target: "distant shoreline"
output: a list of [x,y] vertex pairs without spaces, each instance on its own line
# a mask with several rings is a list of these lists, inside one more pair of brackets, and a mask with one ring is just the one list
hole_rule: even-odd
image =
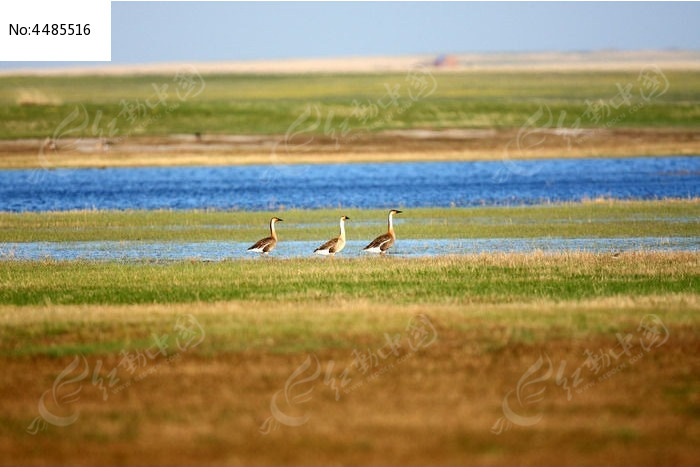
[[366,135],[351,142],[344,142],[336,149],[333,139],[315,134],[308,144],[299,149],[292,145],[286,152],[284,145],[284,135],[203,135],[199,141],[192,135],[148,136],[134,136],[110,146],[95,138],[62,139],[55,149],[41,148],[46,141],[39,139],[0,140],[0,169],[140,167],[258,165],[343,163],[532,160],[537,159],[607,157],[638,157],[700,154],[700,141],[696,129],[650,128],[628,129],[587,129],[580,132],[586,137],[581,143],[568,147],[569,140],[558,135],[556,130],[540,130],[540,136],[549,135],[537,146],[519,149],[511,146],[518,136],[517,129],[500,129],[478,130],[461,129],[388,131]]
[[305,58],[266,60],[208,62],[149,63],[139,64],[101,64],[93,66],[79,66],[39,68],[24,68],[12,70],[0,70],[0,76],[87,76],[92,75],[105,76],[173,74],[184,65],[193,65],[200,74],[293,74],[316,73],[378,73],[405,72],[415,67],[424,66],[436,72],[469,72],[582,71],[615,71],[638,70],[645,66],[653,64],[668,70],[700,70],[700,51],[684,50],[658,51],[626,51],[605,50],[585,52],[468,53],[395,56],[348,57],[336,58]]

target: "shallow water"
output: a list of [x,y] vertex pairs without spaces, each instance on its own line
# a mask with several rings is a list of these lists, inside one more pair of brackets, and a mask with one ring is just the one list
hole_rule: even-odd
[[357,207],[361,208],[426,207],[535,204],[545,202],[577,201],[587,198],[607,197],[623,199],[645,199],[700,196],[700,157],[673,157],[611,158],[597,159],[517,161],[296,165],[204,167],[14,170],[0,170],[0,211],[32,211],[86,209],[182,209],[205,208],[254,210],[289,208]]
[[[700,247],[700,237],[639,237],[635,238],[526,238],[476,239],[399,239],[390,254],[397,256],[416,257],[486,253],[501,253],[542,251],[550,253],[583,251],[599,253],[633,251],[698,251]],[[172,260],[191,259],[217,261],[227,259],[254,258],[260,255],[247,252],[250,243],[214,241],[187,243],[178,242],[92,241],[88,242],[40,242],[0,244],[0,260],[33,260],[44,259],[67,260],[83,259],[90,260],[122,260],[126,261],[149,260]],[[309,241],[289,241],[280,243],[270,256],[282,258],[309,257],[316,256],[312,252],[320,243]],[[348,241],[347,247],[337,256],[342,257],[357,257],[370,255],[360,251],[366,241]]]

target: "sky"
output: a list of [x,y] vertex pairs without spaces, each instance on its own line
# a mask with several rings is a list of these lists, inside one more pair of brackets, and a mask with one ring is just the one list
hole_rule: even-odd
[[[700,50],[700,3],[642,2],[579,3],[471,2],[377,2],[307,2],[116,2],[112,2],[112,62],[121,64],[184,61],[213,61],[321,57],[428,54],[461,52],[574,51],[606,49],[636,50],[643,49],[683,49]],[[0,68],[21,68],[33,66],[61,65],[57,63],[0,62]]]

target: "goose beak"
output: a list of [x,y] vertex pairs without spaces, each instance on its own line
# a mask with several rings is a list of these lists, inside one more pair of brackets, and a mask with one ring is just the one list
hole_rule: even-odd
[[277,218],[278,223],[279,222],[283,222],[283,219]]
[[350,220],[350,218],[346,216],[345,215],[345,220]]
[[404,211],[396,210],[395,209],[395,213],[398,214],[403,212]]

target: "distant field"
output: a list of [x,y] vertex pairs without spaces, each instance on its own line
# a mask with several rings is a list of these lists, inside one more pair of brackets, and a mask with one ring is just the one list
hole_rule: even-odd
[[[0,242],[123,240],[162,241],[203,241],[210,240],[255,241],[266,232],[270,217],[277,215],[286,220],[277,227],[281,240],[309,240],[330,238],[337,233],[338,218],[345,214],[351,218],[347,225],[349,239],[371,239],[386,228],[386,210],[322,209],[256,212],[236,211],[81,211],[30,213],[0,213]],[[408,209],[395,219],[398,238],[500,238],[577,237],[700,236],[700,200],[684,200],[634,201],[607,201],[515,207],[461,208],[424,208]]]
[[[84,105],[90,120],[82,127],[82,117],[72,123],[70,137],[107,135],[109,122],[115,118],[119,135],[214,134],[284,134],[297,119],[310,109],[312,113],[302,126],[307,132],[319,134],[335,129],[339,134],[341,122],[348,116],[351,128],[374,132],[389,129],[432,128],[519,128],[545,103],[554,114],[554,127],[570,128],[580,116],[580,127],[694,127],[700,124],[700,71],[669,71],[664,73],[670,85],[666,93],[644,105],[640,111],[630,112],[632,105],[641,104],[639,72],[503,72],[435,73],[434,92],[415,101],[409,100],[407,74],[223,75],[204,75],[205,89],[197,97],[182,102],[175,96],[176,84],[169,75],[131,76],[0,77],[0,139],[33,138],[48,138],[79,104]],[[179,103],[177,110],[165,111],[165,105],[145,107],[146,99],[152,104],[158,101],[154,85],[169,84],[165,96],[168,104]],[[394,106],[380,107],[379,100],[386,104],[387,87],[398,86],[399,105],[406,105],[406,110],[399,114]],[[620,93],[618,86],[631,85],[629,106],[611,107],[608,103]],[[138,118],[130,122],[122,112],[124,102],[143,107]],[[602,100],[608,104],[598,119],[585,114],[589,104]],[[356,118],[354,101],[366,107],[371,116],[363,123]],[[562,110],[567,115],[559,122]],[[616,119],[624,112],[624,118]]]

